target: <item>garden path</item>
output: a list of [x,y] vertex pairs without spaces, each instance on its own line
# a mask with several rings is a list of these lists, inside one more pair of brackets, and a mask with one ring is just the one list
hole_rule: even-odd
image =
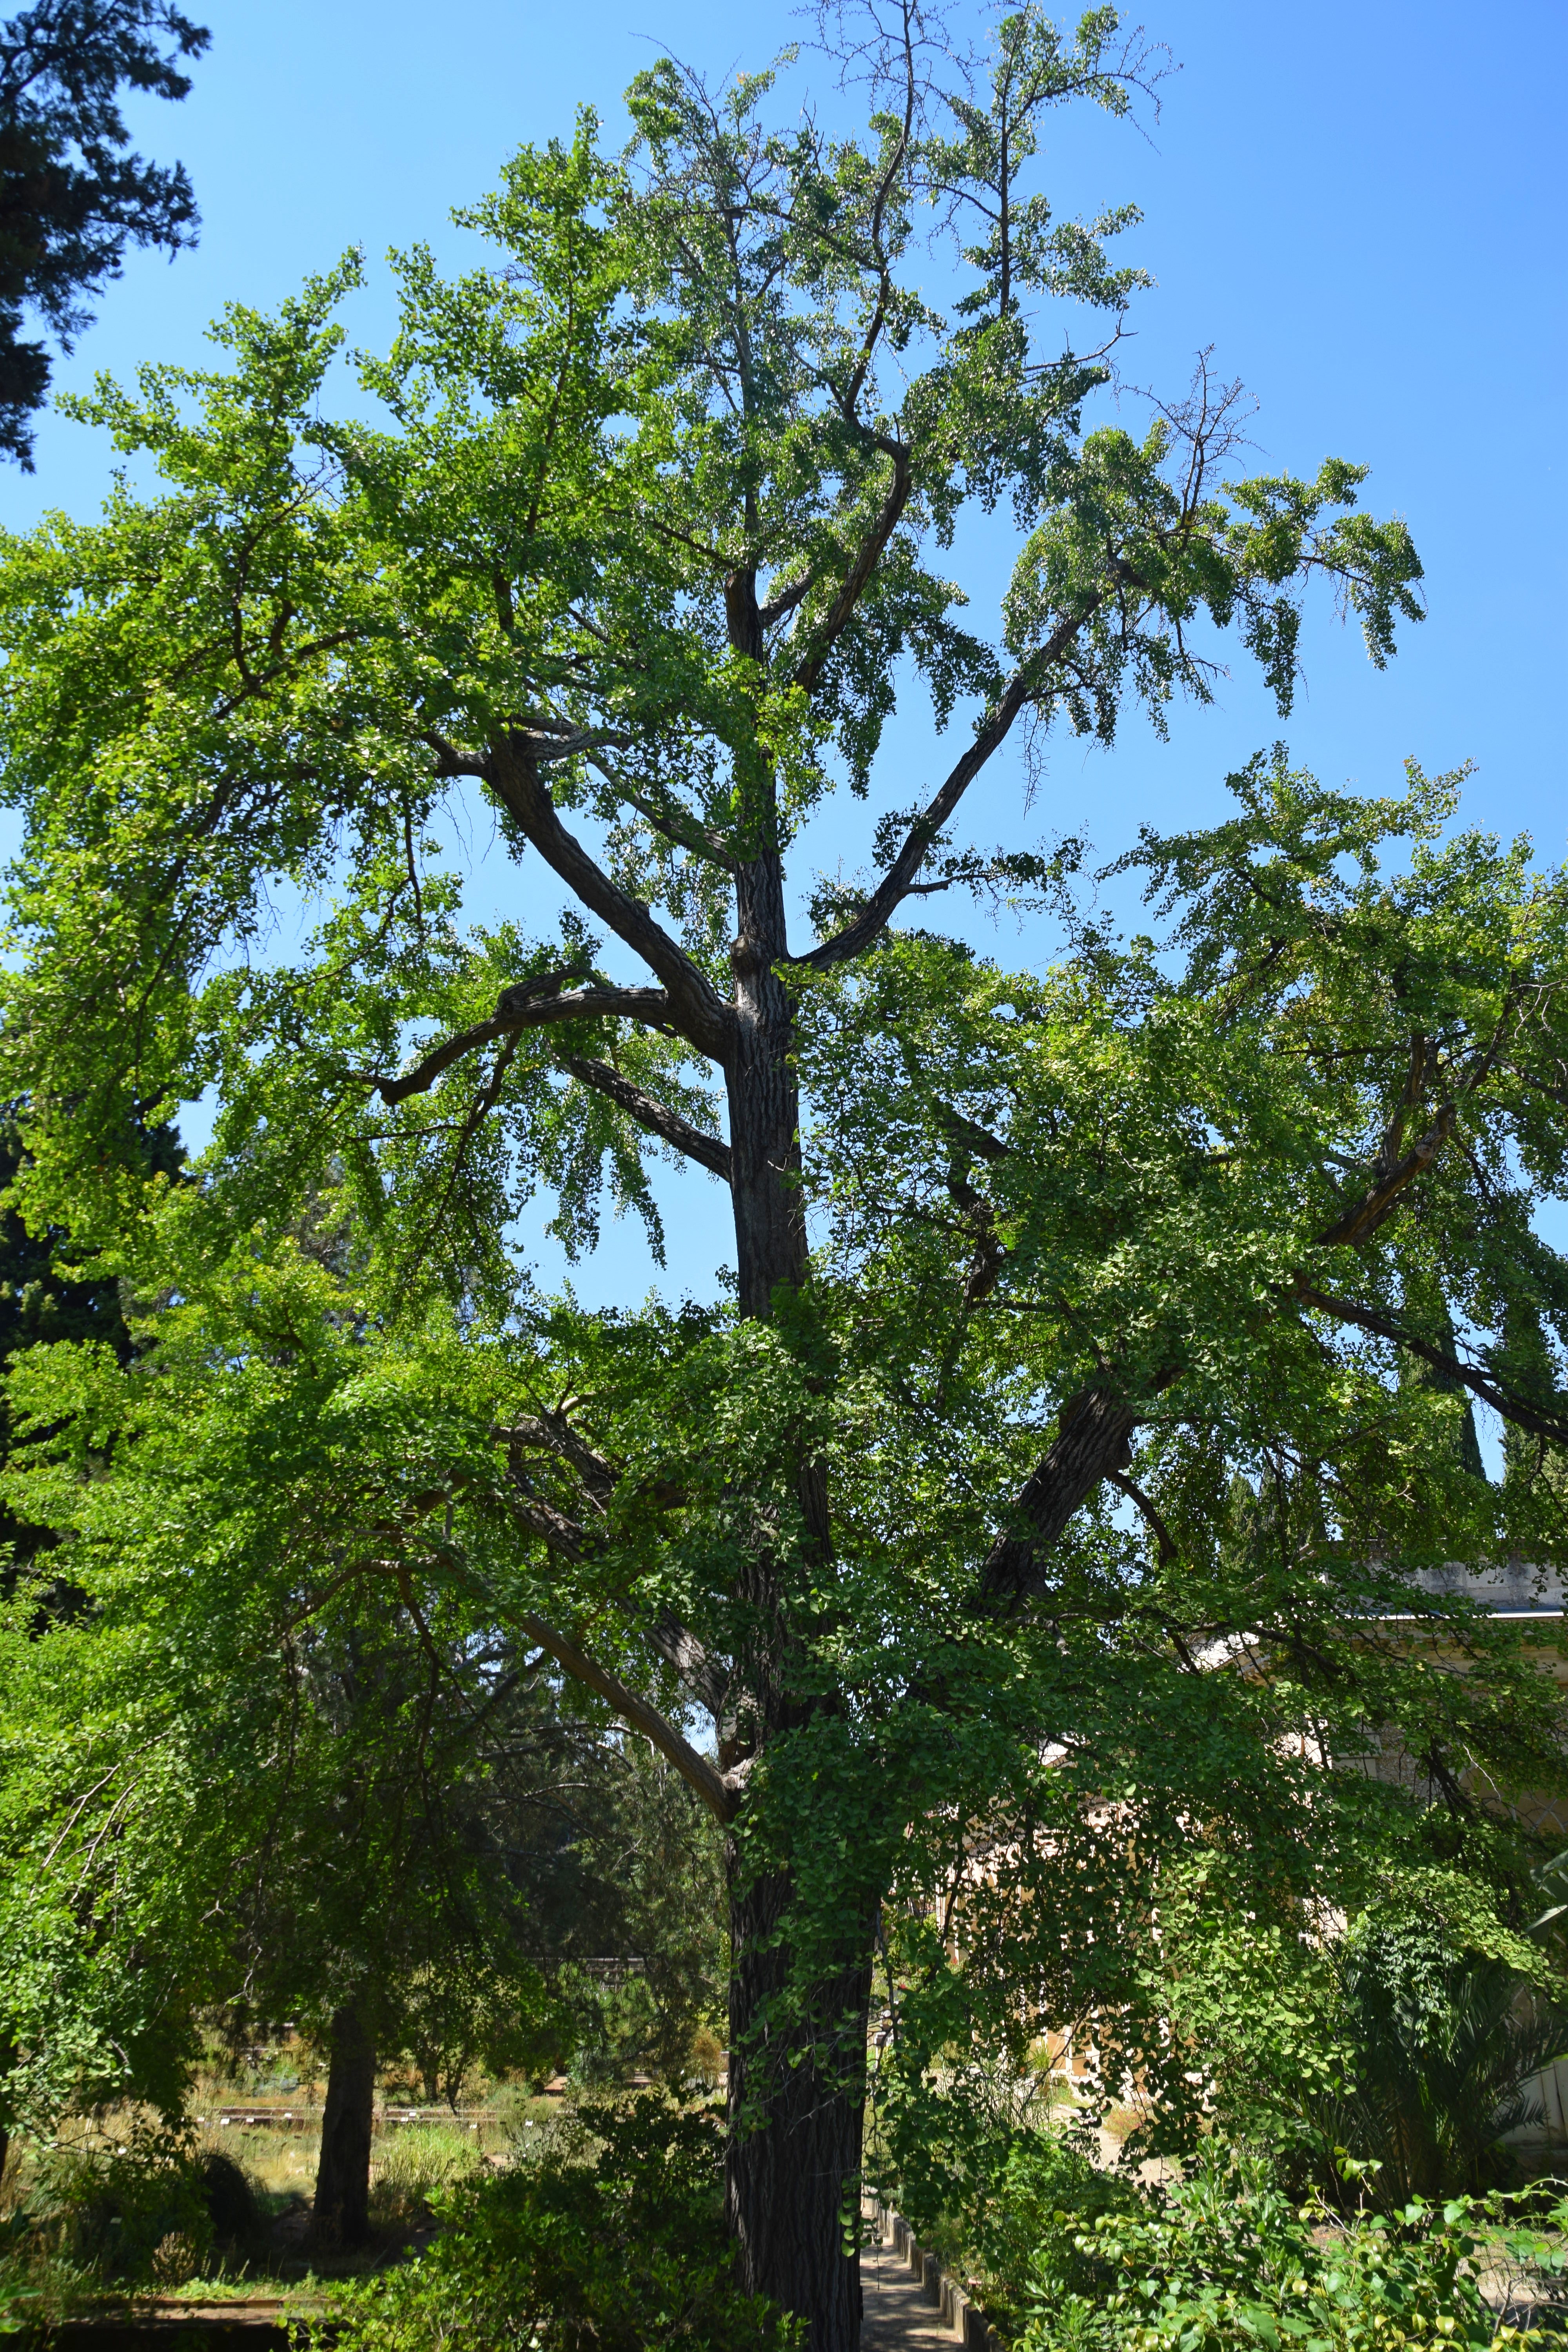
[[923,2301],[906,2262],[889,2242],[863,2246],[861,2256],[863,2306],[861,2352],[952,2352],[962,2340],[957,2329],[943,2324],[940,2313]]

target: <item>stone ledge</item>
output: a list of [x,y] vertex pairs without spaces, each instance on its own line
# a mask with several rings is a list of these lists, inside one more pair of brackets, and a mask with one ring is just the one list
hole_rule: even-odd
[[922,2299],[939,2312],[943,2323],[960,2332],[965,2352],[1007,2352],[1003,2340],[963,2286],[942,2267],[939,2256],[921,2246],[906,2220],[892,2208],[874,2200],[870,2215],[879,2241],[904,2257],[914,2278],[920,2282]]

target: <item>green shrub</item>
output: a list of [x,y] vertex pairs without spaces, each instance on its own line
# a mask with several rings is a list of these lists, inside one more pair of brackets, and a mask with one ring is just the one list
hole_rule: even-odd
[[[1114,2271],[1088,2234],[1101,2217],[1135,2211],[1140,2195],[1133,2184],[1094,2165],[1081,2147],[1057,2134],[1025,2132],[1017,2135],[989,2197],[977,2210],[968,2263],[988,2315],[1005,2336],[1015,2336],[1024,2324],[1029,2304],[1047,2293],[1055,2302],[1070,2297],[1097,2302],[1113,2291]],[[1063,2214],[1071,2214],[1071,2227],[1062,2226]]]
[[1366,2212],[1343,2221],[1320,2202],[1298,2207],[1241,2151],[1215,2147],[1187,2179],[1092,2214],[1065,2207],[1041,2217],[1040,2237],[1019,2286],[1027,2313],[1016,2352],[1230,2352],[1242,2346],[1266,2352],[1404,2352],[1404,2347],[1450,2346],[1458,2352],[1562,2342],[1557,2327],[1520,2326],[1501,2317],[1481,2293],[1482,2272],[1510,2267],[1531,2274],[1539,2291],[1562,2270],[1562,2206],[1533,2231],[1510,2221],[1506,2200],[1458,2199],[1440,2207],[1415,2200],[1395,2215]]
[[58,2218],[66,2252],[110,2285],[176,2286],[205,2264],[216,2238],[199,2158],[184,2135],[140,2120],[129,2127],[125,2141],[52,2147],[40,2164],[36,2209],[42,2222]]
[[105,2290],[172,2290],[223,2263],[250,2260],[261,2251],[267,2225],[254,2187],[242,2168],[220,2150],[196,2148],[187,2134],[142,2120],[127,2126],[125,2139],[55,2146],[38,2152],[26,2189],[0,2226],[0,2336],[22,2327],[45,2329]]
[[552,2134],[538,2159],[452,2187],[434,2200],[447,2227],[422,2256],[399,2269],[346,2286],[334,2308],[331,2335],[345,2352],[500,2352],[512,2346],[544,2352],[781,2352],[798,2340],[792,2323],[737,2285],[721,2210],[721,2124],[716,2111],[679,2109],[647,2095],[624,2106],[583,2106],[571,2128]]
[[1302,2100],[1300,2112],[1325,2151],[1342,2146],[1377,2164],[1378,2201],[1389,2210],[1414,2196],[1433,2198],[1503,2187],[1518,2174],[1503,2134],[1544,2121],[1535,2077],[1568,2047],[1568,2011],[1505,1959],[1456,1946],[1440,1921],[1394,1913],[1365,1915],[1332,1951],[1337,2002],[1334,2025],[1352,2054],[1339,2080]]

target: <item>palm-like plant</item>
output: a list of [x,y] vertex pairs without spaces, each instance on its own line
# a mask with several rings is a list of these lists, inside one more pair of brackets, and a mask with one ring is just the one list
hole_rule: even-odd
[[1568,2049],[1568,2008],[1546,1994],[1508,1958],[1456,1947],[1441,1922],[1408,1919],[1352,1928],[1336,1954],[1337,2003],[1348,2061],[1336,2089],[1303,2099],[1303,2115],[1321,2146],[1375,2165],[1368,2191],[1381,2206],[1484,2189],[1504,2179],[1510,2166],[1503,2136],[1543,2121],[1543,2102],[1533,2078]]

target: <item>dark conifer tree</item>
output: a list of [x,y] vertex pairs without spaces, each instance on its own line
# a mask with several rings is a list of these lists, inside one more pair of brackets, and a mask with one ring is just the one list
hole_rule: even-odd
[[120,270],[128,244],[163,247],[172,254],[195,243],[199,215],[184,165],[160,166],[133,152],[118,101],[124,87],[178,100],[191,86],[179,63],[204,51],[210,35],[166,0],[38,0],[0,29],[0,448],[32,470],[31,417],[46,398],[52,362],[43,341],[23,338],[27,317],[40,320],[65,351],[91,320],[91,298]]

